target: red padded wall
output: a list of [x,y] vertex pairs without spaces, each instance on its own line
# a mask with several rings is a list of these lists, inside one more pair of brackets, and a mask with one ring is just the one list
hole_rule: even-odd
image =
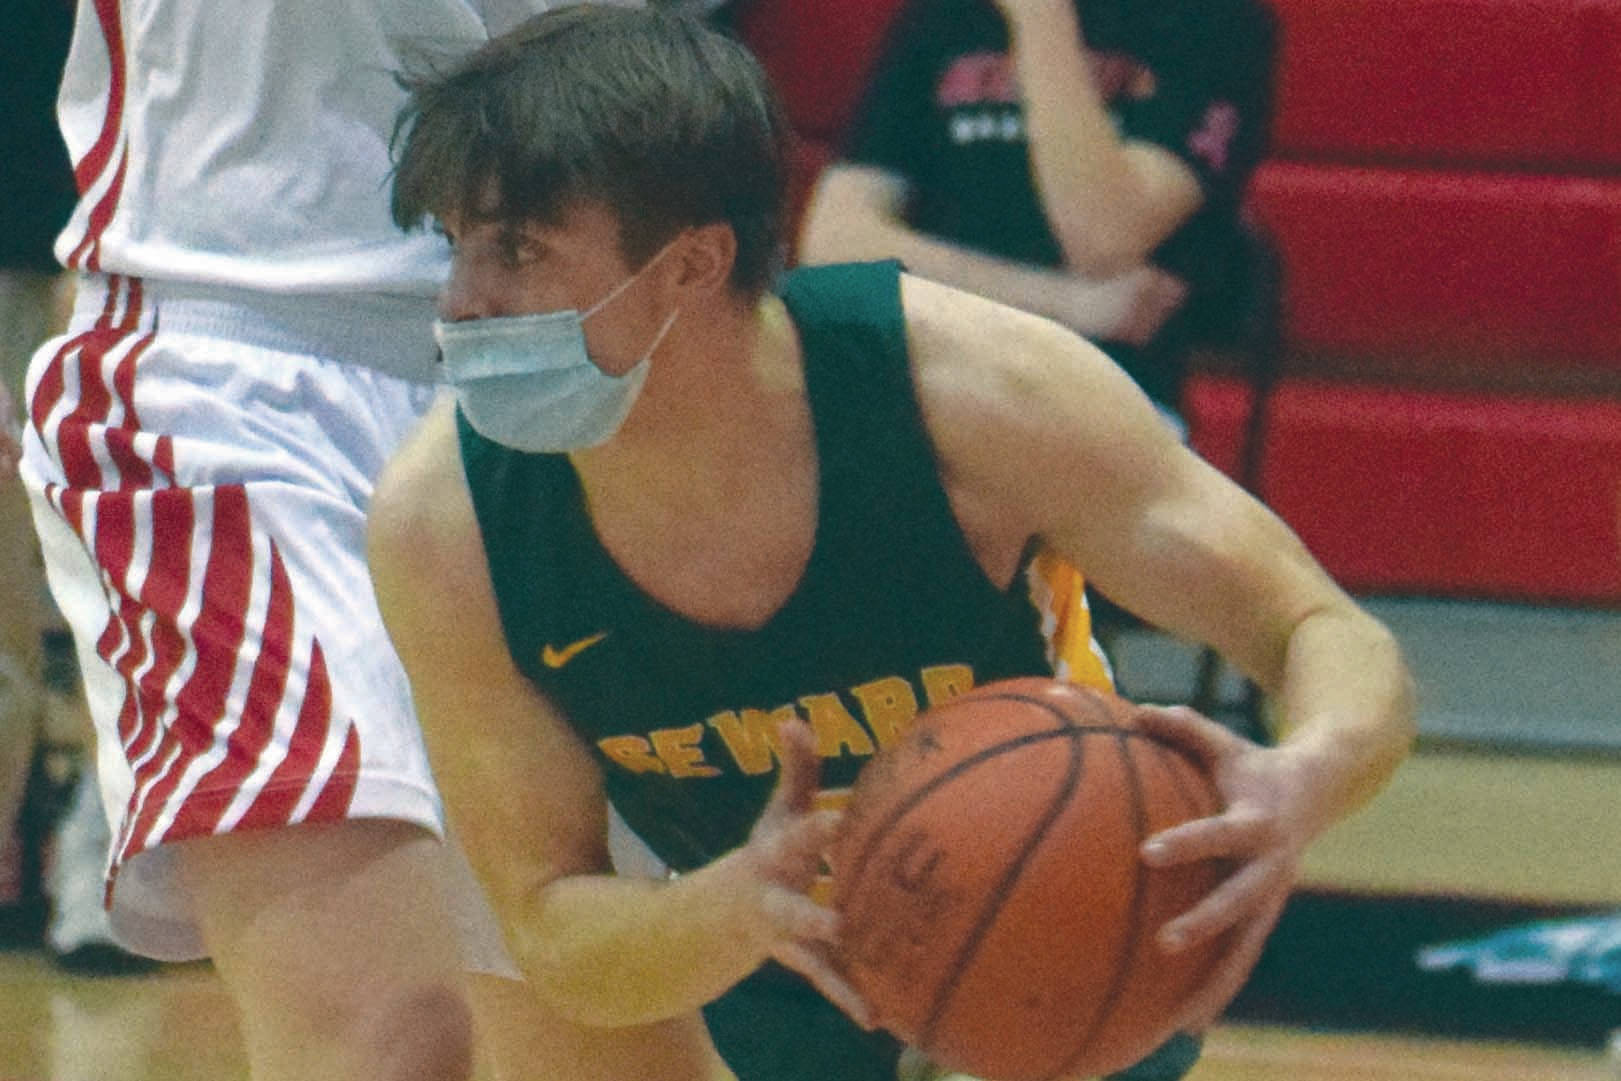
[[1396,160],[1422,163],[1589,170],[1621,163],[1621,0],[1273,0],[1283,28],[1276,141],[1284,155],[1359,161]]

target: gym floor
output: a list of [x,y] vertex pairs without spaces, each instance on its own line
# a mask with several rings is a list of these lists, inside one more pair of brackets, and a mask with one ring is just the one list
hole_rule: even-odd
[[[38,953],[0,954],[0,1081],[247,1081],[231,1007],[212,971],[205,965],[173,966],[151,976],[89,978],[62,975]],[[1363,1033],[1339,1034],[1272,1026],[1228,1025],[1211,1034],[1204,1059],[1188,1081],[1612,1081],[1600,1051],[1521,1043],[1449,1040]]]

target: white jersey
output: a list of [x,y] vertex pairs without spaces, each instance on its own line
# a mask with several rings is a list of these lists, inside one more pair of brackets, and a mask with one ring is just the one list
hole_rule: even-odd
[[444,241],[428,232],[402,233],[389,218],[390,137],[405,95],[395,76],[418,61],[459,57],[529,12],[548,6],[541,0],[82,0],[59,99],[60,119],[82,197],[55,250],[63,264],[85,272],[140,277],[179,314],[190,299],[206,324],[211,312],[256,305],[265,293],[287,298],[271,316],[280,325],[296,321],[294,336],[304,343],[320,341],[322,324],[369,325],[366,349],[334,349],[339,358],[421,375],[434,298],[448,266]]

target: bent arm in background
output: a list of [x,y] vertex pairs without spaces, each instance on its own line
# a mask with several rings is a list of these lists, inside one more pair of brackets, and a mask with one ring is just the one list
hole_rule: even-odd
[[1070,268],[1094,276],[1118,275],[1143,264],[1164,241],[1202,206],[1205,196],[1195,172],[1185,162],[1161,146],[1120,136],[1093,76],[1072,0],[997,0],[1007,20],[1013,55],[1022,90],[1032,173],[1046,217]]
[[1111,278],[1096,279],[990,255],[914,229],[904,218],[909,183],[899,175],[873,166],[837,163],[824,170],[813,193],[799,241],[799,256],[806,264],[898,258],[911,272],[1054,320],[1083,336],[1141,344],[1152,338],[1185,297],[1185,288],[1179,281],[1147,264]]

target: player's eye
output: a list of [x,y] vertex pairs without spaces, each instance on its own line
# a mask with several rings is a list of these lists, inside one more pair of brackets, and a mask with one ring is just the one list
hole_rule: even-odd
[[502,231],[500,239],[500,252],[504,263],[510,267],[518,267],[532,262],[539,258],[541,249],[539,244],[518,229],[507,229]]

